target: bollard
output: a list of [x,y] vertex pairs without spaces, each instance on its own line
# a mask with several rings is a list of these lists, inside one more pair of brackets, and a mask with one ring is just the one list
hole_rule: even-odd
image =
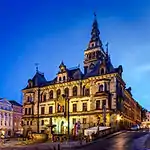
[[58,144],[58,149],[56,150],[60,150],[60,144]]

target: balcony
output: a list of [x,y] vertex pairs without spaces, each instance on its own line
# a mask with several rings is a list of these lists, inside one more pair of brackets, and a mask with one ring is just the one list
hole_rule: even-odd
[[94,96],[95,97],[103,96],[108,97],[110,93],[109,91],[98,91],[100,92],[96,92]]
[[24,105],[33,105],[34,103],[34,101],[30,101],[32,102],[24,102]]

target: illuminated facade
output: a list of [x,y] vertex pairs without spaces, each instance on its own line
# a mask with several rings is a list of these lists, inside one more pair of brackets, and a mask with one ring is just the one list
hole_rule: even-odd
[[150,128],[150,112],[148,110],[146,113],[146,117],[142,122],[142,126],[145,128]]
[[8,101],[12,104],[13,112],[13,133],[16,134],[14,133],[18,132],[22,130],[21,121],[22,123],[22,105],[17,102],[13,100]]
[[[23,94],[23,119],[25,128],[31,127],[34,132],[43,132],[47,124],[56,125],[55,132],[60,133],[66,133],[68,129],[67,126],[68,121],[65,112],[67,104],[65,100],[69,100],[70,131],[72,130],[75,123],[80,121],[82,130],[83,129],[91,127],[96,126],[99,118],[99,123],[108,126],[115,126],[117,123],[117,115],[121,116],[119,120],[121,125],[127,127],[139,120],[140,113],[137,107],[137,102],[133,98],[131,93],[131,89],[126,89],[126,85],[122,77],[123,69],[121,65],[119,67],[115,68],[112,63],[110,57],[108,53],[108,45],[104,51],[99,34],[100,35],[96,18],[95,17],[92,28],[91,37],[87,48],[84,52],[84,72],[83,74],[79,67],[70,69],[62,62],[59,67],[59,71],[54,79],[50,81],[47,81],[42,73],[37,70],[35,76],[31,79],[29,79],[27,87],[22,90]],[[66,99],[61,95],[65,93]]]
[[8,100],[1,98],[0,101],[0,132],[1,132],[7,135],[11,136],[13,133],[13,109],[11,104]]

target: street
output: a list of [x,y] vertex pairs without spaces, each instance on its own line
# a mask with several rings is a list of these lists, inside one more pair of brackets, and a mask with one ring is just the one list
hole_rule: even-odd
[[86,147],[80,148],[80,150],[93,150],[91,149],[96,150],[135,150],[134,145],[134,140],[135,140],[149,133],[150,132],[143,131],[145,132],[141,131],[127,131],[111,138],[106,138],[105,140],[99,141],[90,145],[89,145]]

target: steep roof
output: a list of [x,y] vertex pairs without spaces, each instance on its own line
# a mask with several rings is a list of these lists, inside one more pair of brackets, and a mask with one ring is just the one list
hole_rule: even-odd
[[9,102],[13,105],[22,107],[23,106],[14,100],[9,100]]

